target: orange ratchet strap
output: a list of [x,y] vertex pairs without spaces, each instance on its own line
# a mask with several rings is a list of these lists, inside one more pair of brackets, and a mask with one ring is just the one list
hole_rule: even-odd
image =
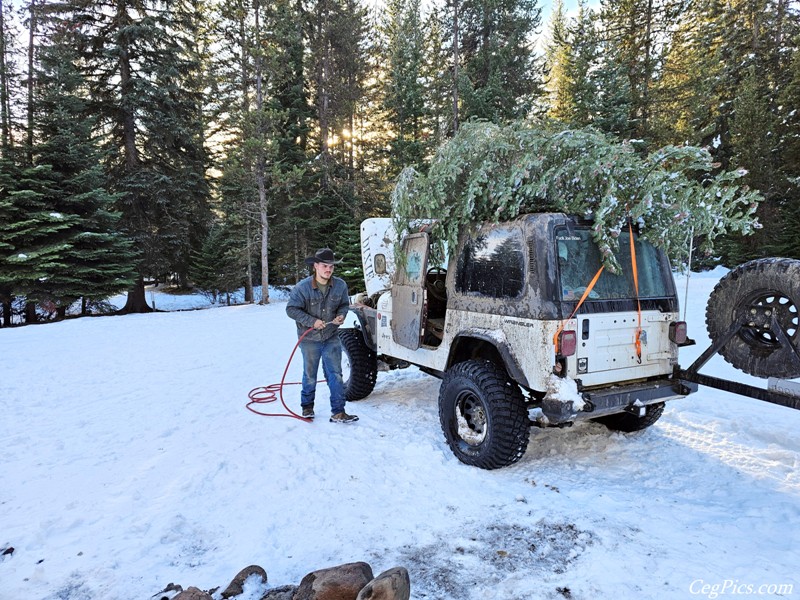
[[629,219],[629,227],[630,247],[632,267],[633,276],[637,305],[637,328],[634,343],[637,357],[637,361],[640,365],[642,361],[641,337],[642,331],[642,320],[641,305],[639,297],[638,272],[635,247],[631,221]]
[[563,330],[567,322],[572,319],[588,296],[597,282],[605,266],[601,266],[587,287],[572,313],[568,318],[561,322],[553,337],[553,340],[555,348],[555,353],[559,354],[559,347],[558,336]]

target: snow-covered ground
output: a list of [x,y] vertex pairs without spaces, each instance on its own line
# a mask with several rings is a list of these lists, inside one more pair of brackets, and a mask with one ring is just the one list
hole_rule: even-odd
[[[412,369],[381,374],[373,395],[347,408],[362,420],[348,427],[327,422],[327,389],[320,385],[316,423],[256,415],[245,408],[249,389],[279,381],[296,337],[281,300],[270,305],[82,319],[0,331],[0,549],[15,548],[0,560],[0,600],[150,599],[170,582],[207,589],[226,585],[243,566],[260,563],[269,573],[269,587],[297,583],[309,571],[346,562],[366,560],[376,573],[400,564],[410,571],[413,598],[452,600],[559,598],[654,598],[800,597],[800,412],[709,389],[670,404],[658,424],[640,434],[618,434],[591,423],[563,430],[533,430],[528,452],[516,466],[487,472],[460,464],[446,446],[437,418],[438,381]],[[687,321],[698,345],[683,352],[682,363],[688,366],[707,344],[703,312],[707,297],[722,272],[691,276]],[[737,380],[748,379],[717,357],[704,372]],[[299,406],[297,386],[286,389],[290,405]],[[288,379],[299,380],[299,360],[295,360]],[[246,598],[258,598],[260,590],[250,589]]]

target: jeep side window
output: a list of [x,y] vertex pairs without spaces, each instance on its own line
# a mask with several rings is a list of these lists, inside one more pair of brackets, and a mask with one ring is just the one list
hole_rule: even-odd
[[[556,243],[558,255],[561,296],[562,300],[578,301],[601,266],[600,252],[593,240],[588,229],[575,229],[570,231],[563,230],[556,232]],[[621,274],[615,275],[605,270],[590,293],[588,300],[630,299],[635,297],[629,238],[621,235],[619,259],[622,269]],[[635,239],[639,288],[639,296],[643,298],[657,298],[669,295],[662,273],[662,262],[663,254],[646,241]]]
[[525,248],[521,232],[515,229],[499,227],[479,234],[468,239],[458,260],[456,276],[456,290],[462,293],[478,294],[495,298],[517,298],[523,293],[525,277]]

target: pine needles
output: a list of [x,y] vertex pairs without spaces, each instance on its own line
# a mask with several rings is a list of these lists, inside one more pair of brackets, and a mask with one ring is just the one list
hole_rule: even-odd
[[750,234],[759,225],[753,213],[763,196],[738,182],[744,171],[718,171],[707,149],[689,146],[668,146],[646,155],[638,150],[636,141],[620,141],[590,128],[565,130],[554,123],[519,122],[504,127],[482,121],[464,124],[455,137],[438,149],[426,176],[408,168],[401,175],[392,196],[396,231],[407,231],[413,219],[433,218],[432,237],[454,249],[461,228],[510,220],[524,213],[557,211],[593,220],[592,234],[609,269],[618,273],[619,236],[630,219],[639,227],[642,237],[665,250],[675,264],[682,264],[692,227],[704,253],[712,253],[716,237],[726,233]]

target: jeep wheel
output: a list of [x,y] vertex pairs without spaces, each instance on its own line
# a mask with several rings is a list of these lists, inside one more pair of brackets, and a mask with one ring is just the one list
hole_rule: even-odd
[[[721,279],[712,292],[706,310],[706,324],[712,342],[721,338],[737,320],[744,319],[742,328],[720,349],[720,354],[736,368],[756,377],[769,377],[794,378],[800,376],[800,360],[796,351],[800,346],[799,318],[798,311],[800,307],[800,261],[782,258],[769,258],[750,261],[734,269]],[[783,331],[783,335],[773,327],[773,316],[775,325]]]
[[488,361],[470,360],[458,364],[446,372],[441,384],[439,396],[439,413],[441,426],[449,446],[460,462],[486,469],[500,468],[517,462],[525,453],[529,438],[529,419],[522,395],[518,387],[510,381],[502,369]]
[[345,397],[347,401],[356,401],[365,398],[373,391],[377,376],[377,358],[374,352],[368,348],[363,339],[362,332],[355,329],[339,329],[338,334],[343,350],[342,372],[345,391]]
[[650,404],[645,407],[645,415],[641,417],[627,412],[620,413],[594,419],[595,421],[604,425],[610,430],[629,433],[643,430],[652,425],[660,418],[664,410],[665,404],[663,403]]

